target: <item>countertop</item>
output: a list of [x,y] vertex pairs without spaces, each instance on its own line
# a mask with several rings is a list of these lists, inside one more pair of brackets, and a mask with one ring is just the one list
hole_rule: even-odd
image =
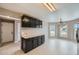
[[44,33],[21,33],[21,37],[25,38],[29,38],[39,36],[44,35]]

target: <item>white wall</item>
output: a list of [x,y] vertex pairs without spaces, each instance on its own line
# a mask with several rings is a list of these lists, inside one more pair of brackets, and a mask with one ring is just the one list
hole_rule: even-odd
[[[2,8],[0,8],[0,15],[8,16],[20,19],[21,14],[16,13]],[[15,21],[14,19],[15,23],[15,42],[19,41],[20,39],[20,21]]]
[[[21,28],[21,24],[21,22],[19,21],[15,21],[15,42],[17,42],[21,40],[20,34],[21,34],[21,32],[23,32],[30,34],[31,32],[33,34],[38,33],[38,35],[41,34],[45,34],[46,41],[48,38],[48,23],[44,21],[43,22],[43,27],[41,28]],[[15,18],[19,18],[20,20],[21,14],[16,13],[2,8],[0,8],[0,15],[10,16]],[[20,29],[21,29],[21,31],[20,33]]]
[[20,19],[22,14],[11,11],[3,8],[0,8],[0,15],[9,16],[11,17],[18,18]]

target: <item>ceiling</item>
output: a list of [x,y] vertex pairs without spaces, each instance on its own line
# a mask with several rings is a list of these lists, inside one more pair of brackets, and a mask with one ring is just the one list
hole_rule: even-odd
[[59,17],[63,20],[61,21],[66,21],[73,20],[77,18],[79,18],[79,14],[78,16],[79,12],[79,7],[78,9],[79,4],[75,3],[54,3],[55,7],[56,7],[56,11],[54,12],[50,12],[43,4],[39,3],[0,3],[0,7],[7,9],[12,11],[21,13],[30,15],[31,16],[44,20],[50,22],[54,22],[58,21]]

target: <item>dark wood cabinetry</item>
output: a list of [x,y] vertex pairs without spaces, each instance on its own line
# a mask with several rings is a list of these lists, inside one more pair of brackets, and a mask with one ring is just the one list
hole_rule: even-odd
[[37,39],[39,38],[36,37],[32,39],[35,39],[31,41],[33,42],[33,48],[36,48],[38,45],[38,40]]
[[41,28],[42,26],[42,21],[40,20],[29,16],[23,15],[21,19],[22,25],[22,27],[30,27],[37,28]]
[[42,41],[41,37],[43,36],[40,37],[39,35],[38,40],[38,45],[41,45],[42,44],[41,40]]
[[25,53],[39,46],[44,43],[45,40],[44,35],[42,35],[40,36],[34,37],[26,39],[22,37],[21,44],[21,48]]
[[41,38],[41,44],[44,43],[45,39],[44,41],[45,37],[43,35]]

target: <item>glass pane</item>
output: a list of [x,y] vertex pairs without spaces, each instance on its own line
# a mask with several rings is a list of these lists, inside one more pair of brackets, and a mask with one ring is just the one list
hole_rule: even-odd
[[79,28],[79,23],[78,25],[77,23],[73,25],[74,33],[74,38],[76,41],[76,34],[78,33],[76,33]]
[[55,24],[50,24],[49,28],[50,26],[50,37],[54,37],[55,35]]
[[64,24],[60,26],[60,37],[68,38],[67,37],[67,26],[68,25]]

